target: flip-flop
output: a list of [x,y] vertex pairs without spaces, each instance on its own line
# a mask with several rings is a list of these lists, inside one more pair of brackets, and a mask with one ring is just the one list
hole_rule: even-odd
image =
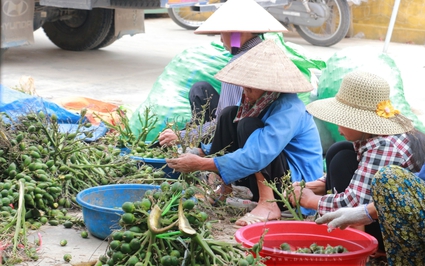
[[[258,216],[250,213],[246,213],[245,215],[237,220],[236,223],[239,221],[242,221],[246,223],[245,225],[240,225],[234,224],[233,227],[236,228],[241,228],[245,226],[257,223],[263,222],[270,221],[265,217]],[[273,220],[277,220],[279,219],[275,219]]]

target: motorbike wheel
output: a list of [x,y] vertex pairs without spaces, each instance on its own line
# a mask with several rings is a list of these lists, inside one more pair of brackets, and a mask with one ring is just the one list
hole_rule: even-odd
[[350,12],[348,3],[344,0],[311,0],[308,2],[313,2],[322,3],[327,5],[329,9],[330,15],[324,24],[319,27],[311,27],[295,25],[294,26],[299,35],[304,39],[310,43],[317,46],[322,46],[326,47],[331,46],[337,43],[343,39],[348,32],[350,25]]
[[[190,30],[195,30],[205,22],[214,12],[201,12],[192,10],[191,7],[183,7],[179,8],[169,8],[168,10],[168,14],[171,19],[178,25],[183,28]],[[220,2],[220,0],[210,0],[209,3],[216,3]]]
[[190,7],[185,7],[181,8],[169,8],[168,11],[169,17],[179,26],[188,30],[195,30],[210,16],[201,17],[202,14],[200,12],[196,12],[191,10]]

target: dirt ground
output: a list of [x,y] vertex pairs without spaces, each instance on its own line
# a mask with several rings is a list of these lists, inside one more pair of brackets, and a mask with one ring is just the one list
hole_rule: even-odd
[[[231,209],[227,208],[223,208],[223,210],[218,209],[216,213],[219,213],[216,220],[211,220],[213,226],[212,233],[215,239],[225,241],[236,242],[234,235],[238,229],[234,227],[236,219],[243,216],[247,211],[246,209],[237,209],[235,208]],[[223,213],[223,215],[220,214]]]

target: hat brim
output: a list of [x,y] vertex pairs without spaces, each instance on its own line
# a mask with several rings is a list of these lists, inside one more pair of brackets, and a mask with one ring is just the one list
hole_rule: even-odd
[[333,98],[328,98],[314,101],[306,105],[307,111],[318,119],[362,132],[375,135],[391,135],[404,133],[413,129],[413,126],[402,126],[395,120],[382,117],[376,114],[376,112],[367,110],[363,110],[346,105]]
[[226,66],[214,76],[218,80],[243,87],[283,93],[295,93],[308,92],[313,90],[313,86],[285,53],[282,48],[277,45],[274,41],[269,39],[264,41],[248,51],[244,54]]

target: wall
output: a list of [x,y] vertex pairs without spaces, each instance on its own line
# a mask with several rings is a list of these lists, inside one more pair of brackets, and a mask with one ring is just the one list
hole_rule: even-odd
[[[352,28],[350,32],[351,37],[364,35],[364,39],[385,40],[395,0],[367,0],[367,2],[363,2],[359,5],[351,5],[352,19]],[[402,0],[400,3],[398,12],[391,40],[393,42],[417,44],[425,44],[425,0]]]

